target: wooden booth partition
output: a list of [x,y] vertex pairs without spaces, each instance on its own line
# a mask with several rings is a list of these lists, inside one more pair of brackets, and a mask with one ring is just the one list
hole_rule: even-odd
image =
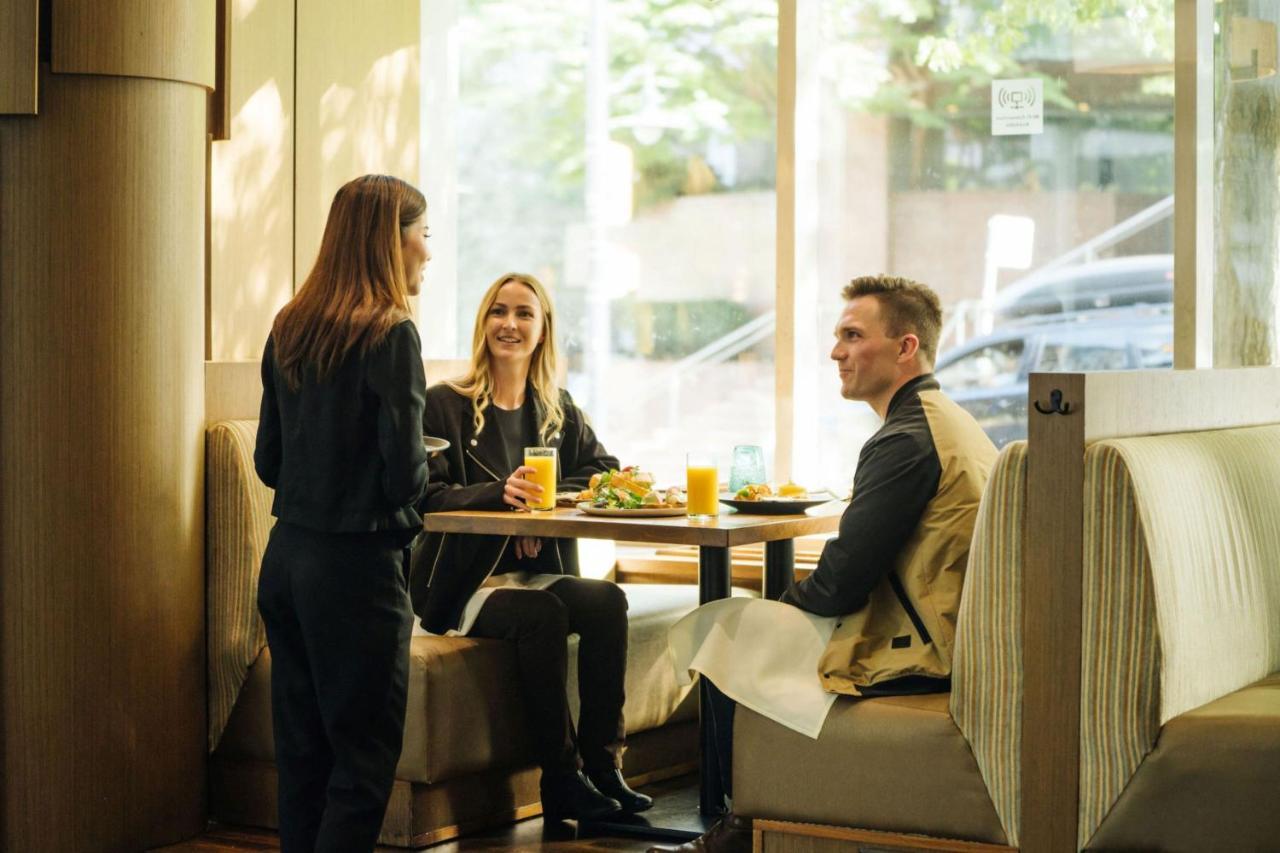
[[38,9],[40,0],[4,0],[0,5],[0,114],[35,114],[37,106],[38,55]]
[[1024,699],[1021,750],[1021,822],[1020,849],[1029,853],[1054,853],[1077,850],[1081,714],[1081,629],[1085,459],[1085,446],[1101,439],[1249,426],[1280,422],[1280,368],[1259,367],[1223,370],[1032,374],[1029,389],[1029,429],[1024,573],[1023,632]]
[[[0,625],[0,850],[56,851],[140,850],[195,835],[204,828],[205,705],[203,543],[203,313],[206,100],[213,67],[214,0],[55,0],[40,4],[44,45],[37,115],[0,115]],[[0,22],[35,4],[0,0]]]

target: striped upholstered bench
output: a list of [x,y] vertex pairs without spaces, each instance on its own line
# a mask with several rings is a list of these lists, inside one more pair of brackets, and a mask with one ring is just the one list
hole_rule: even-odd
[[[1076,850],[1280,850],[1280,663],[1280,423],[1264,426],[1110,439],[1089,443],[1084,452],[1079,758]],[[818,740],[809,740],[742,708],[737,719],[734,777],[737,812],[756,818],[763,849],[901,849],[928,849],[989,850],[1017,848],[1025,831],[1022,812],[1023,726],[1037,723],[1024,717],[1023,624],[1024,584],[1027,446],[1016,442],[1001,452],[980,509],[957,630],[951,695],[837,701]]]
[[956,635],[952,693],[836,701],[817,740],[798,734],[742,707],[735,724],[734,810],[757,819],[766,850],[811,849],[817,838],[833,839],[845,849],[863,841],[875,849],[919,849],[920,836],[950,841],[956,850],[1007,850],[1016,845],[1019,736],[1017,722],[1021,713],[1020,611],[1023,515],[1025,506],[1026,443],[1017,441],[1005,447],[995,464],[980,506]]
[[[380,840],[381,844],[418,847],[487,826],[539,814],[538,772],[526,750],[513,649],[499,641],[429,636],[418,631],[411,641],[409,691],[404,746]],[[270,655],[256,605],[257,574],[273,520],[270,514],[272,494],[254,474],[252,457],[257,421],[226,419],[207,429],[207,596],[209,699],[210,817],[227,824],[275,827],[276,799],[270,707]],[[668,627],[697,605],[696,585],[624,585],[630,601],[626,716],[629,746],[623,770],[634,783],[692,771],[696,765],[696,706],[687,687],[679,685],[667,660]],[[570,705],[576,710],[576,654],[570,649]]]

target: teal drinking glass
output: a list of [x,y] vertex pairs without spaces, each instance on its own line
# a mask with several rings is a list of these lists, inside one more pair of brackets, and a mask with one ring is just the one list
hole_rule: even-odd
[[750,445],[739,445],[734,447],[730,472],[729,491],[735,493],[745,485],[765,483],[766,479],[763,450],[760,446]]

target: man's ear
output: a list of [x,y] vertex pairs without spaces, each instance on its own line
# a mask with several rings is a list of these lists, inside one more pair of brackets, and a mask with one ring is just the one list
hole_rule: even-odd
[[916,356],[919,350],[919,338],[915,335],[909,333],[903,336],[900,345],[898,360],[902,362],[913,360]]

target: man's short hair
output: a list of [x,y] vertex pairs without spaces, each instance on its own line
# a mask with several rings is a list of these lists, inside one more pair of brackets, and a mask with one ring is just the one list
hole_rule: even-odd
[[884,275],[854,277],[845,287],[842,295],[846,301],[865,296],[875,296],[882,308],[887,331],[892,337],[911,333],[919,338],[919,348],[931,366],[935,362],[942,323],[942,308],[937,294],[926,285],[906,278]]

